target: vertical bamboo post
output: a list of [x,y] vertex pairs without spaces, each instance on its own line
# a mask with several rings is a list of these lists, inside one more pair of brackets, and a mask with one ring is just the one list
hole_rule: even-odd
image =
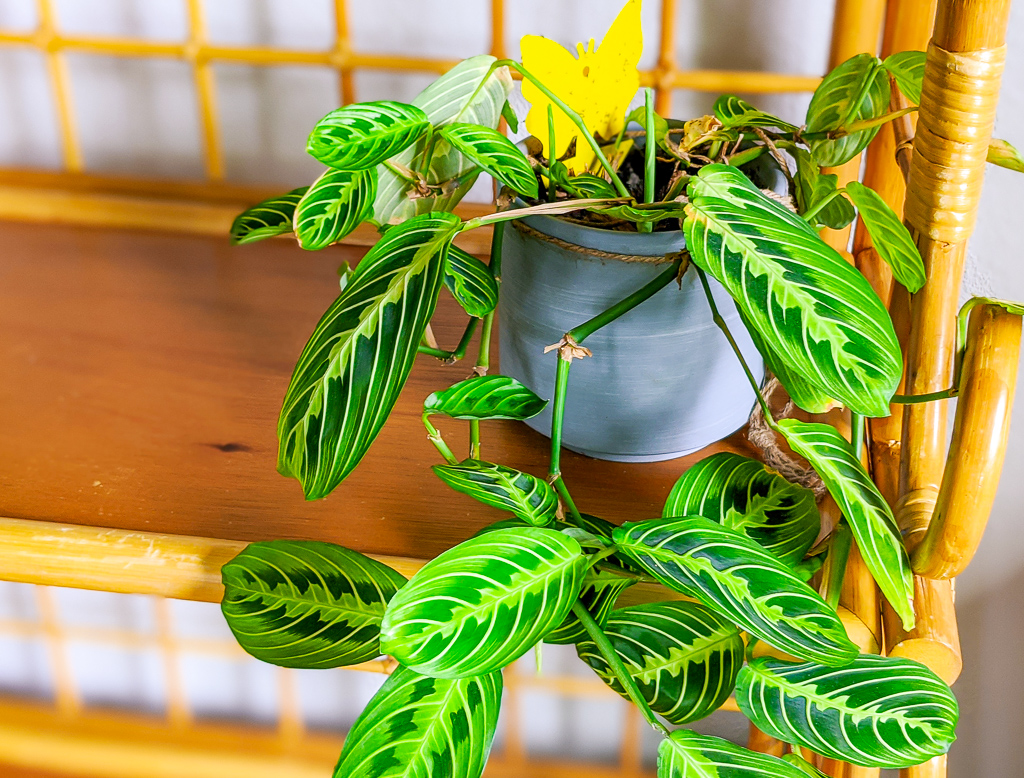
[[[967,239],[974,227],[1005,53],[1004,41],[1010,0],[939,0],[932,42],[929,46],[917,132],[915,138],[905,215],[923,258],[928,281],[912,300],[910,337],[907,348],[906,393],[921,394],[949,387],[955,332],[955,319]],[[945,402],[910,405],[904,411],[899,502],[896,507],[897,518],[910,551],[919,543],[931,518],[943,472],[947,409]]]
[[498,59],[503,59],[507,57],[506,53],[504,19],[505,19],[504,0],[491,0],[491,55]]
[[980,305],[971,312],[966,351],[964,358],[954,428],[934,515],[923,538],[912,554],[912,565],[917,574],[931,578],[953,578],[965,569],[980,543],[997,490],[1008,440],[1012,407],[1015,393],[1021,336],[1021,315],[1009,313],[999,305]]
[[[874,54],[878,49],[886,0],[837,0],[835,10],[828,66],[830,70],[855,55],[866,52]],[[860,155],[843,165],[826,171],[838,175],[840,187],[859,178],[861,159]],[[846,252],[849,243],[850,227],[839,230],[824,229],[821,236],[838,251]]]
[[782,756],[785,752],[786,746],[784,742],[764,733],[751,722],[749,728],[747,747],[750,750],[778,757]]
[[662,0],[660,24],[659,58],[655,71],[656,111],[663,116],[669,116],[672,110],[673,78],[676,69],[675,52],[675,40],[676,0]]
[[888,654],[914,660],[928,667],[948,684],[952,684],[959,676],[962,668],[962,657],[955,612],[953,582],[948,580],[935,580],[914,575],[914,595],[916,623],[913,629],[908,632],[903,629],[899,617],[888,607],[883,612],[885,634]]
[[53,5],[53,0],[37,0],[37,11],[39,19],[38,33],[45,45],[45,54],[58,120],[65,169],[72,173],[81,172],[84,168],[83,156],[76,130],[69,74],[65,58],[55,43],[57,32],[56,14]]
[[224,180],[225,168],[216,113],[216,91],[215,76],[211,63],[202,53],[203,47],[206,42],[206,28],[203,4],[203,0],[188,0],[189,34],[186,55],[192,61],[203,141],[204,157],[207,176],[212,181]]
[[351,39],[348,20],[346,0],[335,0],[334,6],[335,26],[335,50],[338,58],[339,66],[340,98],[343,105],[349,104],[356,101],[353,72],[351,65],[352,52]]

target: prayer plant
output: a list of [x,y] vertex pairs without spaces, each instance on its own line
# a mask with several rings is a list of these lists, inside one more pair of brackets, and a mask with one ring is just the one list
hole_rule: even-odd
[[[903,369],[900,349],[889,315],[867,280],[817,234],[819,226],[843,227],[858,213],[897,279],[913,293],[926,281],[923,264],[906,227],[874,191],[821,172],[856,157],[884,123],[912,109],[889,112],[891,81],[913,103],[919,98],[924,54],[858,55],[831,72],[813,95],[804,126],[798,127],[726,94],[710,115],[675,127],[654,112],[649,90],[641,110],[625,113],[638,85],[627,77],[639,58],[639,0],[629,0],[600,49],[579,47],[579,59],[543,39],[523,41],[527,65],[480,56],[459,64],[410,103],[374,102],[340,107],[314,126],[307,150],[329,168],[310,186],[258,205],[238,217],[231,234],[238,244],[293,231],[303,248],[323,249],[365,222],[380,228],[381,238],[354,270],[343,274],[341,294],[325,313],[297,362],[280,416],[278,468],[299,480],[308,500],[326,496],[355,468],[388,417],[418,353],[455,362],[480,324],[482,337],[475,375],[425,398],[422,423],[443,460],[432,471],[454,490],[511,515],[428,562],[410,580],[367,556],[329,543],[293,541],[256,542],[223,568],[225,617],[241,645],[256,658],[291,668],[350,666],[387,653],[399,665],[351,728],[335,776],[480,775],[486,761],[502,700],[502,668],[543,642],[575,644],[579,654],[613,690],[632,701],[664,739],[659,750],[659,776],[801,776],[820,774],[796,755],[775,758],[684,729],[670,729],[708,716],[733,693],[741,711],[764,732],[796,746],[862,766],[904,767],[946,752],[954,738],[958,704],[946,684],[915,661],[860,653],[836,612],[840,585],[852,537],[880,588],[907,628],[914,624],[912,568],[890,509],[860,462],[864,417],[889,415],[891,403],[930,399],[894,396]],[[774,418],[755,384],[769,426],[813,466],[843,513],[838,525],[812,549],[821,528],[814,495],[753,459],[725,452],[711,456],[681,475],[659,517],[618,526],[578,510],[559,468],[561,422],[572,360],[588,355],[585,338],[688,272],[698,274],[719,327],[732,339],[710,296],[707,274],[728,289],[765,361],[799,407],[814,414],[842,404],[852,412],[852,441],[827,424]],[[480,459],[480,421],[532,418],[547,402],[510,377],[488,374],[491,322],[499,298],[502,222],[536,214],[600,214],[643,231],[681,225],[688,247],[657,278],[602,314],[565,333],[558,345],[550,466],[546,478]],[[470,315],[465,337],[450,353],[423,342],[441,287],[449,290]],[[492,175],[519,207],[464,221],[451,210],[482,171]],[[516,126],[508,104],[514,69],[534,104],[526,125],[539,136],[526,154],[496,129],[501,117]],[[743,172],[760,155],[774,160],[789,179],[793,208],[762,191]],[[434,425],[437,417],[469,421],[471,456],[460,462]],[[456,235],[495,224],[489,265],[452,245]],[[616,608],[620,593],[643,580],[686,598]],[[619,175],[632,153],[643,176],[635,192]],[[1009,145],[998,141],[993,156],[1009,167],[1022,162]],[[827,556],[820,592],[807,583]],[[627,132],[628,119],[647,132]]]

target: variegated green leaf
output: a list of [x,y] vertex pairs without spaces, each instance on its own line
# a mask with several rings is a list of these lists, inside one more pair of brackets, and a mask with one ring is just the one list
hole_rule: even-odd
[[[634,606],[612,611],[604,627],[606,635],[651,709],[673,724],[682,724],[704,718],[723,704],[732,691],[744,657],[744,644],[739,630],[699,603],[668,601]],[[578,644],[577,650],[581,658],[614,690],[625,698],[630,699],[594,643],[586,641]]]
[[925,268],[919,252],[907,228],[882,198],[873,190],[856,181],[852,181],[844,188],[858,210],[862,221],[870,234],[874,248],[891,269],[895,278],[910,292],[917,292],[926,282]]
[[1018,172],[1024,173],[1024,156],[1011,144],[1008,141],[1000,139],[991,139],[987,154],[987,162],[991,163],[1004,168]]
[[792,450],[805,458],[820,476],[851,526],[859,550],[880,589],[908,630],[913,627],[915,620],[913,608],[913,578],[907,553],[890,508],[866,472],[847,441],[831,426],[819,423],[811,423],[785,418],[777,424]]
[[409,668],[437,677],[457,678],[491,672],[515,660],[561,623],[578,597],[587,565],[578,542],[556,531],[532,527],[498,530],[471,538],[427,563],[389,603],[381,628],[381,649]]
[[479,778],[487,760],[497,723],[502,691],[502,678],[499,671],[455,680],[427,677],[404,667],[398,667],[368,704],[345,738],[344,746],[333,774],[334,778],[424,778],[431,776],[450,778]]
[[777,117],[759,110],[744,100],[734,95],[725,94],[719,97],[715,102],[713,108],[714,114],[725,128],[742,127],[777,128],[785,132],[795,132],[797,127]]
[[[609,571],[600,569],[592,569],[587,572],[578,598],[599,626],[604,626],[620,594],[636,582],[634,578],[627,578]],[[575,613],[570,612],[560,626],[545,636],[544,641],[553,644],[567,644],[576,643],[586,638],[587,632]]]
[[[841,64],[828,74],[812,95],[806,118],[806,133],[814,133],[838,130],[856,122],[884,116],[888,110],[890,91],[887,73],[878,57],[863,52]],[[871,142],[878,130],[878,126],[835,138],[812,141],[810,145],[815,161],[821,166],[832,167],[844,164],[862,151]]]
[[279,540],[252,544],[221,568],[225,591],[221,606],[225,619],[242,648],[256,658],[280,666],[298,668],[330,668],[365,662],[379,655],[379,628],[387,603],[406,580],[392,569],[359,553],[325,542]]
[[[512,90],[512,79],[506,66],[490,71],[495,58],[488,55],[481,55],[464,60],[432,83],[411,102],[423,111],[435,128],[457,122],[497,128],[503,108]],[[476,179],[477,165],[451,146],[447,141],[440,139],[435,144],[431,163],[425,177],[430,184],[441,185],[452,182],[448,188],[435,196],[409,198],[412,184],[385,167],[378,168],[379,187],[373,216],[379,224],[396,224],[414,215],[435,211],[451,211],[472,186]],[[422,137],[391,161],[408,168],[423,156],[428,140]]]
[[470,316],[483,317],[494,310],[498,301],[498,287],[497,282],[486,265],[471,254],[453,245],[449,250],[444,275],[444,284],[453,296]]
[[608,181],[592,173],[585,173],[569,178],[567,188],[575,197],[583,199],[597,198],[612,199],[619,196],[613,185]]
[[792,663],[765,657],[754,660],[741,671],[735,694],[741,711],[761,730],[786,742],[802,745],[821,755],[867,767],[899,768],[912,766],[947,752],[954,739],[959,706],[948,686],[926,667],[909,659],[862,654],[847,666],[836,670],[811,663]]
[[238,245],[252,243],[271,237],[291,232],[294,212],[297,204],[308,188],[302,187],[264,201],[244,211],[235,218],[230,229],[231,244]]
[[830,778],[815,767],[805,759],[797,754],[790,753],[782,755],[781,759],[796,767],[807,775],[813,778]]
[[295,208],[294,219],[294,231],[301,247],[308,250],[318,250],[339,241],[372,215],[373,204],[376,192],[376,173],[373,169],[353,171],[332,169],[326,171],[305,193]]
[[383,425],[408,377],[419,343],[436,304],[447,247],[461,222],[454,214],[440,213],[421,216],[390,229],[359,263],[346,288],[321,319],[298,360],[286,394],[278,424],[279,451],[278,468],[282,474],[298,478],[308,500],[326,496],[356,466]]
[[759,332],[761,341],[771,343],[778,361],[818,389],[855,411],[872,417],[889,415],[889,401],[897,387],[903,370],[900,348],[887,311],[865,278],[822,239],[803,219],[761,193],[740,171],[725,165],[706,165],[688,185],[689,201],[684,228],[687,246],[696,265],[717,278],[733,296],[747,323]]
[[659,744],[657,778],[806,778],[805,774],[793,765],[775,757],[748,750],[721,738],[701,734],[688,730],[677,730]]
[[773,555],[745,536],[703,517],[688,517],[627,523],[614,532],[614,541],[619,552],[635,562],[669,588],[694,598],[751,634],[794,656],[832,666],[844,665],[857,655],[857,648],[849,639],[837,614],[829,608],[817,593],[800,580]]
[[920,105],[926,58],[926,54],[922,51],[903,51],[888,56],[883,62],[884,68],[891,74],[899,89],[912,105]]
[[379,101],[347,105],[332,111],[315,125],[308,139],[307,152],[319,161],[339,170],[367,170],[398,154],[428,132],[431,122],[421,108],[411,105],[390,101]]
[[700,515],[746,535],[774,554],[791,567],[801,561],[819,533],[820,519],[813,493],[804,487],[791,483],[761,462],[730,452],[721,452],[696,463],[680,477],[669,494],[662,512],[663,517]]
[[476,163],[481,169],[518,193],[535,199],[538,194],[538,180],[527,158],[522,151],[503,134],[489,127],[459,122],[446,125],[440,131],[440,136],[457,150]]
[[558,505],[558,498],[552,486],[545,480],[509,467],[479,460],[468,459],[457,465],[436,465],[431,468],[439,478],[456,491],[466,494],[487,505],[509,512],[535,526],[545,526],[554,520]]
[[[796,173],[794,177],[798,210],[801,215],[806,214],[837,190],[838,176],[834,174],[822,174],[819,167],[813,160],[809,152],[801,148],[794,148],[789,151],[796,161]],[[853,206],[846,198],[839,196],[831,200],[814,215],[811,223],[817,227],[825,226],[834,229],[841,229],[853,221],[856,215]]]
[[498,374],[483,376],[474,376],[439,392],[435,392],[428,396],[424,403],[424,412],[430,414],[441,414],[458,419],[492,419],[525,420],[537,415],[546,407],[547,403],[514,378]]

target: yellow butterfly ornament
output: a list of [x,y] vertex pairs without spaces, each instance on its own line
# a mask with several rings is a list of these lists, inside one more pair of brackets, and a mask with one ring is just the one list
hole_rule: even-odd
[[[641,0],[627,0],[597,49],[592,38],[587,45],[577,43],[577,57],[551,39],[534,35],[523,36],[520,43],[523,65],[565,103],[580,115],[588,129],[597,137],[606,141],[614,138],[623,127],[627,107],[639,88],[639,73],[637,68],[642,51]],[[556,158],[561,157],[576,139],[575,155],[563,161],[572,174],[583,173],[594,162],[595,154],[570,119],[556,106],[552,106]],[[534,84],[524,81],[522,88],[523,97],[532,104],[525,121],[527,130],[544,144],[544,156],[552,156],[548,147],[548,107],[551,102]]]

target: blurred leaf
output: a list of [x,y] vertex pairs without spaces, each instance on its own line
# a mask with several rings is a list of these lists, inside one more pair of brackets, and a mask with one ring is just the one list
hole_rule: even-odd
[[274,236],[291,232],[295,207],[309,187],[302,187],[264,201],[244,211],[235,218],[230,229],[230,237],[232,245],[241,245],[255,242]]

